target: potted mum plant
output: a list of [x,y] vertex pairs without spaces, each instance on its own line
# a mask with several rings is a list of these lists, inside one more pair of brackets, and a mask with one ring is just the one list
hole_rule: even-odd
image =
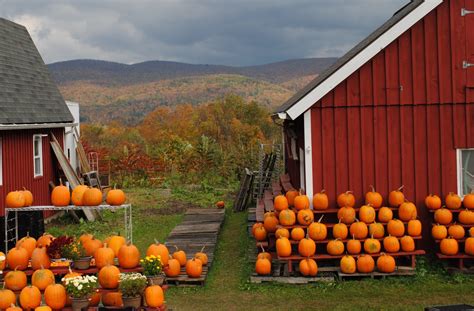
[[95,292],[98,287],[98,281],[96,276],[88,275],[82,275],[78,276],[61,279],[64,285],[67,293],[71,297],[72,307],[73,311],[78,311],[89,306],[90,296]]
[[86,252],[82,245],[79,241],[75,240],[70,243],[63,246],[61,250],[62,256],[73,261],[73,265],[75,269],[82,270],[88,269],[90,266],[91,257],[86,255]]
[[140,308],[141,305],[142,295],[147,285],[147,277],[139,273],[121,273],[120,275],[119,290],[122,294],[122,299],[124,307],[132,307],[136,309]]
[[143,268],[143,274],[147,277],[148,281],[148,285],[163,285],[165,277],[163,273],[163,265],[160,256],[150,255],[140,260],[140,263]]

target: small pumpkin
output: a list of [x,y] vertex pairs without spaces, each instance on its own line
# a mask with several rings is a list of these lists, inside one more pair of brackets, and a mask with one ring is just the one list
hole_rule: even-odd
[[34,309],[39,306],[40,306],[42,298],[40,290],[37,287],[33,286],[26,286],[21,290],[19,298],[20,305],[21,305],[23,309],[28,310]]
[[168,260],[168,264],[164,269],[165,275],[168,277],[176,277],[180,274],[181,268],[181,266],[180,262],[176,259],[172,258]]
[[422,232],[422,222],[416,219],[414,220],[410,220],[408,223],[407,230],[409,235],[413,237],[421,236]]
[[295,224],[296,220],[296,216],[294,211],[290,209],[284,209],[286,210],[282,210],[279,214],[279,223],[284,226],[291,226]]
[[353,191],[346,191],[346,192],[339,194],[337,198],[337,203],[340,208],[345,207],[354,207],[355,203],[355,198],[352,192]]
[[436,210],[440,208],[441,208],[442,204],[441,200],[439,196],[433,194],[429,194],[425,199],[425,205],[428,209],[432,210]]
[[441,240],[447,237],[448,235],[448,231],[446,227],[447,226],[436,224],[434,225],[433,226],[431,232],[432,233],[432,237],[436,240]]
[[283,238],[279,238],[276,242],[276,246],[277,254],[279,257],[287,257],[291,255],[291,245],[290,241],[286,238],[282,237]]
[[299,211],[307,209],[311,208],[310,207],[310,202],[309,197],[303,194],[300,194],[294,198],[294,205],[295,209]]
[[415,249],[415,242],[413,238],[413,237],[405,235],[405,236],[400,239],[401,248],[403,252],[413,252]]
[[324,215],[317,221],[319,222],[314,222],[310,224],[307,230],[310,238],[315,241],[321,241],[326,239],[327,237],[327,228],[325,224],[321,223],[322,219],[323,219]]
[[8,193],[5,199],[5,205],[9,208],[19,208],[24,206],[25,204],[25,199],[24,194],[20,191],[13,191]]
[[122,307],[123,305],[122,293],[120,292],[104,292],[102,295],[102,303],[104,306],[111,307]]
[[447,196],[445,198],[446,207],[449,209],[457,209],[461,208],[462,202],[460,196],[452,192],[449,192]]
[[356,239],[363,239],[367,237],[368,235],[368,229],[367,224],[363,223],[365,222],[359,222],[358,220],[352,224],[351,225],[349,231],[351,235],[351,236],[355,236]]
[[65,289],[63,285],[59,284],[52,284],[48,286],[47,286],[44,293],[44,298],[47,305],[56,310],[60,310],[65,307],[66,303],[67,294]]
[[198,278],[201,276],[202,272],[202,262],[198,259],[194,258],[187,260],[185,267],[186,273],[189,277],[194,278]]
[[461,225],[455,224],[450,226],[449,225],[448,232],[449,236],[450,236],[457,240],[463,239],[465,236],[465,229]]
[[6,311],[23,311],[23,309],[14,305],[13,303],[11,306],[6,309]]
[[262,251],[257,255],[257,259],[261,258],[265,258],[269,260],[270,262],[272,261],[272,257],[270,253],[265,251],[265,250],[261,244],[260,246]]
[[287,198],[283,195],[279,195],[274,198],[274,209],[277,211],[281,211],[287,209],[288,209],[289,205]]
[[312,210],[308,209],[298,210],[297,219],[299,224],[309,226],[314,220],[314,215]]
[[353,255],[360,254],[362,246],[360,240],[355,239],[354,235],[353,238],[347,241],[346,245],[347,251],[348,253]]
[[267,238],[267,232],[263,224],[258,224],[260,225],[256,226],[253,232],[254,232],[253,234],[256,240],[259,241],[265,241]]
[[344,252],[344,243],[341,241],[337,239],[336,240],[332,240],[328,242],[327,246],[326,246],[328,254],[332,255],[333,256],[338,256],[343,254]]
[[389,200],[389,205],[393,207],[397,207],[401,205],[401,204],[405,202],[405,197],[402,191],[404,187],[403,185],[397,189],[390,192],[389,195],[388,202]]
[[452,256],[450,255],[455,255],[457,254],[459,250],[459,246],[458,241],[450,237],[449,237],[442,240],[441,239],[440,246],[440,250],[442,254]]
[[308,258],[301,260],[299,264],[299,269],[300,273],[304,276],[312,276],[312,277],[316,276],[318,271],[318,267],[316,261],[312,259]]
[[352,224],[355,221],[356,215],[355,209],[352,207],[348,207],[344,206],[346,207],[341,207],[338,211],[337,215],[338,219],[340,219],[342,223],[348,224]]
[[205,245],[204,245],[199,252],[196,252],[194,258],[199,259],[202,263],[204,266],[208,264],[208,257],[206,253],[204,253],[205,247]]
[[16,296],[14,292],[9,289],[2,288],[4,289],[0,289],[0,310],[2,310],[6,309],[13,304],[16,303]]
[[45,247],[49,246],[54,239],[54,238],[55,237],[48,233],[44,233],[41,237],[38,238],[36,245],[36,247]]
[[278,238],[283,237],[290,238],[290,233],[288,229],[284,228],[278,228],[275,233],[275,236],[278,240]]
[[7,254],[6,258],[7,264],[10,268],[11,269],[24,270],[28,267],[29,259],[28,251],[24,248],[19,246],[15,246],[17,247],[11,249]]
[[24,205],[26,207],[28,207],[32,205],[33,203],[33,194],[28,190],[27,190],[24,186],[22,191],[20,191],[23,195],[25,200]]
[[303,239],[305,237],[305,233],[304,229],[300,228],[301,227],[296,227],[291,230],[291,239],[295,241],[299,241]]
[[63,185],[61,179],[60,181],[60,185],[57,186],[53,188],[51,195],[51,201],[54,206],[65,206],[69,205],[70,201],[70,192],[68,187]]
[[305,257],[309,257],[314,255],[316,251],[316,245],[314,241],[307,236],[307,237],[299,241],[298,247],[298,251],[301,256]]
[[326,194],[324,189],[320,191],[321,192],[315,194],[313,198],[313,209],[318,210],[324,210],[328,209],[329,205],[329,202],[327,194]]
[[127,244],[122,246],[119,250],[118,256],[118,260],[120,267],[128,269],[134,268],[138,266],[140,259],[140,253],[137,247],[129,242]]
[[376,217],[376,213],[374,208],[370,205],[364,205],[360,208],[359,213],[359,220],[367,224],[370,224],[374,222]]
[[356,261],[353,257],[349,255],[346,255],[342,257],[340,261],[340,268],[342,273],[349,274],[354,274],[356,271]]
[[459,222],[466,225],[474,225],[474,211],[468,210],[464,210],[459,213],[458,218]]
[[111,265],[107,265],[99,270],[98,277],[98,281],[102,288],[109,289],[115,289],[118,287],[120,276],[120,270],[115,266]]
[[381,245],[379,241],[377,240],[372,237],[370,238],[369,238],[364,241],[364,251],[368,254],[374,254],[379,253],[381,249]]
[[216,204],[215,204],[218,209],[223,209],[225,206],[225,202],[221,200],[222,201],[217,201]]
[[82,206],[84,205],[83,200],[83,196],[88,187],[84,185],[77,185],[73,190],[71,194],[71,201],[73,205],[78,206]]
[[176,250],[172,255],[173,258],[179,261],[179,262],[182,267],[186,265],[187,261],[186,256],[186,252],[185,254],[184,250],[180,250],[176,245],[174,246]]
[[34,309],[36,311],[52,311],[52,309],[48,306],[39,306]]
[[472,210],[473,208],[474,210],[474,190],[470,192],[472,193],[467,194],[464,196],[462,204],[463,204],[464,208]]
[[369,225],[369,235],[375,237],[373,238],[379,239],[383,238],[385,234],[385,229],[383,225],[383,224],[375,222]]
[[51,262],[45,247],[41,247],[39,248],[35,248],[35,249],[32,254],[31,259],[31,268],[34,270],[43,269],[41,268],[49,269],[51,265]]
[[257,274],[262,275],[269,275],[271,272],[271,263],[268,259],[264,258],[258,258],[255,265],[255,270]]
[[399,252],[400,248],[400,243],[397,237],[395,237],[390,235],[386,237],[385,237],[383,241],[383,246],[385,251],[390,253],[394,253]]
[[106,242],[109,246],[114,252],[115,257],[117,257],[120,249],[122,246],[126,244],[126,241],[124,237],[119,235],[113,235],[115,236],[111,236],[110,239]]
[[97,268],[100,269],[108,265],[113,265],[115,256],[113,249],[109,248],[106,242],[102,247],[98,248],[94,254],[95,263]]
[[365,194],[365,202],[366,204],[374,207],[375,208],[379,208],[382,206],[383,202],[383,198],[381,194],[375,191],[375,190],[374,186],[370,185],[371,190]]
[[465,253],[471,256],[474,256],[474,237],[470,237],[466,239],[465,244]]
[[103,196],[102,191],[97,188],[88,188],[84,193],[82,198],[82,202],[84,206],[97,206],[101,204],[103,200]]
[[374,271],[375,265],[374,259],[369,255],[363,254],[359,256],[357,260],[357,271],[359,271],[361,273],[370,273]]
[[93,238],[85,242],[83,245],[85,252],[87,256],[94,256],[95,252],[100,248],[103,246],[103,242],[98,239]]
[[26,236],[19,240],[16,244],[16,246],[19,246],[26,249],[28,252],[28,258],[31,258],[33,251],[35,250],[37,241],[33,237],[29,236],[29,231]]
[[289,207],[290,206],[294,206],[294,201],[295,197],[299,195],[300,194],[298,190],[293,189],[286,192],[285,196],[287,199]]
[[377,268],[380,272],[385,273],[392,273],[394,272],[396,268],[396,264],[395,259],[391,256],[387,254],[383,253],[377,260]]
[[279,221],[277,217],[273,214],[274,215],[270,215],[265,218],[264,219],[264,227],[266,231],[266,232],[270,232],[272,233],[276,231],[278,224],[279,226]]
[[27,284],[27,278],[26,274],[22,271],[18,270],[14,269],[16,270],[10,271],[6,274],[4,279],[5,287],[13,291],[19,291],[23,289]]
[[106,203],[113,206],[117,206],[122,205],[124,204],[126,200],[126,196],[124,192],[122,190],[114,188],[107,193],[106,199]]
[[339,219],[339,223],[338,223],[334,225],[332,230],[332,234],[335,239],[339,239],[343,240],[346,239],[349,233],[349,231],[347,225],[341,222],[342,219]]
[[411,202],[405,202],[400,205],[399,209],[398,214],[400,220],[405,221],[413,220],[417,218],[417,209],[415,205]]
[[447,225],[451,223],[453,219],[453,216],[451,211],[443,207],[443,208],[436,210],[434,214],[434,219],[436,223],[444,225]]
[[389,234],[396,237],[400,237],[404,235],[405,233],[405,227],[402,221],[401,221],[397,219],[393,219],[389,221],[387,225],[387,230]]
[[161,307],[163,305],[164,301],[164,294],[162,288],[158,285],[153,285],[153,286],[146,287],[144,296],[146,303],[148,307],[157,308]]
[[388,207],[381,207],[378,212],[378,218],[379,222],[384,223],[388,223],[392,218],[393,220],[393,214],[392,210]]

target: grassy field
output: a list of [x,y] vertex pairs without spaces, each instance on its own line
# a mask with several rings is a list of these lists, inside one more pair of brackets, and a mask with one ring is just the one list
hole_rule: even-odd
[[[253,268],[248,263],[247,250],[251,242],[246,233],[246,213],[233,213],[229,207],[220,238],[214,263],[205,287],[201,288],[170,288],[166,294],[167,304],[175,310],[256,310],[260,309],[287,310],[306,310],[310,309],[333,310],[422,310],[425,306],[461,303],[474,304],[474,278],[461,275],[448,275],[437,265],[419,259],[419,268],[416,276],[407,278],[397,278],[382,280],[349,281],[299,286],[270,284],[256,285],[248,283],[248,278]],[[198,189],[194,191],[176,190],[169,199],[161,199],[156,192],[150,189],[131,189],[127,191],[134,207],[134,240],[143,251],[155,236],[163,240],[175,225],[180,222],[184,208],[192,206],[208,207],[219,198],[225,197],[225,193],[208,189]],[[71,225],[66,223],[56,224],[48,229],[53,232],[64,230],[68,232],[78,232],[82,230],[97,232],[99,236],[104,236],[110,232],[116,232],[122,219],[120,213],[107,215],[101,224],[89,224]],[[231,198],[226,196],[227,205],[230,206]]]

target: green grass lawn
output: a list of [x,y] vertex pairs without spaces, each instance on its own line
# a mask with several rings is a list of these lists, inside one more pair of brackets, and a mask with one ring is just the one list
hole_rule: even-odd
[[[248,279],[253,268],[248,262],[247,251],[252,241],[247,235],[246,229],[247,213],[233,213],[230,207],[231,197],[225,197],[228,208],[226,218],[216,252],[216,256],[205,286],[201,288],[170,288],[166,293],[167,304],[174,310],[306,310],[311,309],[334,310],[422,310],[425,306],[463,303],[474,304],[474,278],[461,275],[448,275],[437,265],[420,260],[419,268],[416,276],[391,278],[383,280],[366,279],[361,281],[348,281],[307,285],[249,284]],[[163,240],[176,224],[180,222],[184,208],[195,205],[203,207],[211,206],[213,202],[226,194],[210,190],[188,191],[184,190],[174,191],[169,199],[160,199],[152,189],[131,189],[127,191],[134,208],[134,233],[135,243],[143,250],[156,237]],[[85,229],[95,230],[100,236],[104,236],[119,225],[122,216],[118,213],[113,215],[107,215],[101,224],[61,225],[49,228],[50,231],[63,230],[75,232]]]

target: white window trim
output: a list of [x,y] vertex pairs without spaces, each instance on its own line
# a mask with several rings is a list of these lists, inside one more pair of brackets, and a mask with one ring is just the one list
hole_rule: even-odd
[[[34,135],[33,136],[33,165],[34,177],[39,177],[43,176],[43,162],[42,143],[42,139],[43,135],[41,134],[36,134]],[[40,173],[38,174],[36,174],[36,166],[35,168],[36,162],[36,158],[39,158],[40,160]],[[38,156],[35,156],[35,143],[36,139],[39,139],[39,149]]]
[[0,186],[4,185],[3,184],[3,152],[2,137],[0,137]]
[[456,150],[457,173],[457,193],[459,194],[463,193],[463,188],[462,190],[463,184],[463,180],[462,175],[463,177],[462,170],[462,151],[474,151],[474,148],[462,148]]

